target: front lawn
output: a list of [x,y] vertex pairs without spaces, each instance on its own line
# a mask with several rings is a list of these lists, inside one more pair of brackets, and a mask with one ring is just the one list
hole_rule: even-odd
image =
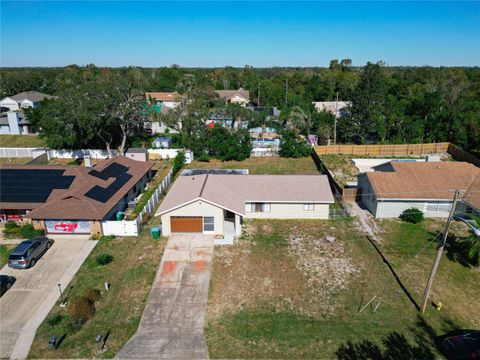
[[10,255],[10,254],[16,245],[2,245],[4,244],[0,245],[0,269],[8,263],[8,259]]
[[44,147],[46,146],[43,140],[39,136],[35,135],[0,135],[0,147]]
[[[138,237],[121,237],[113,239],[102,239],[97,245],[83,264],[71,283],[72,288],[64,289],[70,301],[81,296],[85,296],[90,289],[97,289],[102,291],[99,301],[95,302],[95,314],[78,330],[73,329],[72,322],[65,309],[56,305],[38,329],[29,354],[29,358],[112,358],[136,331],[160,261],[166,241],[163,239],[154,241],[148,233]],[[48,339],[55,334],[59,338],[66,334],[64,339],[57,350],[48,349]],[[103,351],[96,345],[95,336],[109,334]],[[103,254],[113,255],[113,261],[105,265],[98,265],[97,258],[102,255],[102,259],[109,258]],[[105,291],[104,284],[107,280],[111,284],[110,291]]]
[[193,161],[187,168],[202,169],[249,169],[249,174],[267,174],[278,175],[289,174],[310,175],[320,174],[312,158],[308,157],[295,159],[293,158],[271,157],[252,157],[242,161],[222,161],[213,159],[208,162]]
[[[415,306],[395,280],[387,266],[366,238],[359,236],[351,219],[333,220],[290,220],[248,221],[245,225],[245,234],[235,245],[215,249],[206,325],[206,338],[211,358],[338,358],[343,359],[366,358],[384,359],[397,358],[401,354],[403,359],[432,359],[439,356],[434,341],[435,337],[454,329],[478,328],[480,319],[477,314],[475,299],[480,298],[480,274],[478,270],[466,267],[444,256],[432,294],[434,301],[442,300],[444,306],[441,313],[429,306],[425,315],[420,316]],[[412,257],[432,241],[442,223],[427,221],[419,226],[394,221],[380,223],[384,230],[381,250],[390,261],[414,299],[418,304],[435,254],[435,243],[431,243],[416,259]],[[324,239],[326,235],[335,236],[335,241],[330,243]],[[374,297],[370,305],[358,311]]]

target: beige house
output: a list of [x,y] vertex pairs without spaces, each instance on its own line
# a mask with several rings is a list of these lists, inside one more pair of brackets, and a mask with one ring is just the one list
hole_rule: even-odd
[[173,233],[198,233],[223,235],[226,239],[241,235],[241,229],[244,218],[281,219],[329,219],[329,207],[334,201],[327,177],[323,175],[243,175],[221,174],[202,174],[196,175],[180,176],[175,182],[157,211],[156,216],[161,216],[162,224],[162,234],[167,236]]
[[351,106],[351,102],[343,101],[317,101],[312,103],[314,106],[317,112],[329,112],[333,114],[337,119],[345,115],[347,112],[348,107]]
[[220,98],[224,99],[226,103],[232,103],[239,104],[243,106],[244,106],[248,105],[250,101],[249,98],[249,91],[242,88],[241,88],[237,90],[215,90],[215,92]]

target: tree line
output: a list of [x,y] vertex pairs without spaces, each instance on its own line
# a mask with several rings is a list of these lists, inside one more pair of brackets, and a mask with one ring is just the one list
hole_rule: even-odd
[[[347,116],[339,119],[337,126],[337,143],[410,143],[450,141],[470,151],[477,151],[480,147],[480,68],[386,67],[381,62],[369,63],[363,67],[353,67],[349,58],[341,61],[332,60],[328,68],[255,68],[248,66],[241,68],[183,68],[176,65],[160,68],[99,68],[92,65],[81,67],[74,65],[61,68],[30,68],[0,69],[0,86],[1,97],[29,90],[35,90],[69,99],[73,108],[67,104],[53,113],[56,120],[44,126],[51,133],[66,132],[56,137],[58,142],[64,137],[92,143],[106,148],[110,145],[121,148],[127,146],[141,115],[141,104],[134,101],[145,91],[178,91],[194,102],[183,107],[183,114],[177,114],[187,126],[182,132],[186,142],[191,137],[205,138],[201,128],[202,115],[213,106],[219,111],[233,113],[235,118],[251,117],[252,124],[266,123],[265,117],[246,115],[239,110],[218,107],[212,95],[214,89],[236,89],[242,87],[250,91],[250,100],[257,105],[278,107],[282,112],[275,125],[280,128],[288,126],[303,134],[317,134],[322,142],[333,137],[334,117],[327,113],[316,113],[311,101],[334,101],[338,95],[339,100],[352,102]],[[87,102],[94,108],[81,115],[77,110]],[[206,153],[215,152],[204,145],[200,150]],[[93,114],[101,114],[98,118],[79,119]],[[85,122],[89,123],[88,132],[83,134]],[[128,111],[122,115],[126,104]],[[198,147],[203,144],[189,144]],[[62,129],[62,118],[65,124]]]

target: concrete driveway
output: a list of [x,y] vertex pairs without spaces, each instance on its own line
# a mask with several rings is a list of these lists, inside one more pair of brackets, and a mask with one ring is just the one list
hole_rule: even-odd
[[175,234],[170,237],[165,250],[146,306],[137,332],[126,344],[116,356],[122,359],[205,359],[209,357],[203,333],[204,320],[206,312],[213,251],[214,236],[207,236],[199,234]]
[[53,245],[31,269],[21,270],[11,269],[6,266],[1,269],[1,274],[10,275],[16,278],[15,284],[0,299],[0,358],[6,358],[21,359],[27,356],[37,328],[41,323],[54,305],[59,296],[58,283],[65,289],[83,262],[94,247],[97,242],[88,240],[84,238],[71,237],[56,238]]

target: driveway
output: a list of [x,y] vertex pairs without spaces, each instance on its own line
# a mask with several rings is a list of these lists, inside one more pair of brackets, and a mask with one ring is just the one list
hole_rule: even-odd
[[204,320],[206,312],[213,251],[214,236],[207,236],[199,234],[177,234],[170,236],[146,306],[137,332],[126,344],[116,356],[122,359],[205,359],[209,357],[203,333]]
[[53,245],[31,269],[21,270],[11,269],[6,266],[1,269],[1,274],[10,275],[16,278],[14,285],[0,299],[0,358],[8,358],[21,359],[27,356],[37,328],[47,315],[59,297],[59,292],[57,284],[61,284],[64,290],[97,242],[82,238],[71,237],[56,239]]

